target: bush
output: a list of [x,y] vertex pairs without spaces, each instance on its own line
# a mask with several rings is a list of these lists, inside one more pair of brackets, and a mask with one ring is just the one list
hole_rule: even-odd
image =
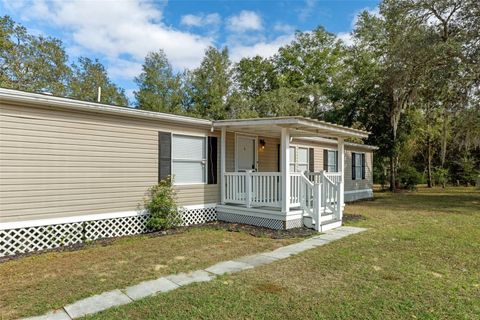
[[172,182],[170,177],[167,177],[156,185],[151,187],[148,191],[147,196],[144,200],[144,208],[150,215],[149,219],[147,222],[147,227],[152,230],[165,230],[176,226],[180,224],[181,220],[175,200],[175,193],[172,187]]
[[414,167],[408,166],[409,167],[405,167],[398,170],[398,178],[403,187],[409,190],[415,190],[417,185],[422,181],[422,176]]
[[434,184],[437,185],[441,185],[443,189],[445,187],[448,180],[449,174],[448,169],[447,169],[440,167],[436,167],[433,171],[433,176]]

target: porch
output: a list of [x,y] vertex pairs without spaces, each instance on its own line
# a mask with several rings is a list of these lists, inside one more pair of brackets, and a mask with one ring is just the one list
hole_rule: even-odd
[[[217,212],[221,220],[259,225],[279,229],[284,229],[305,226],[321,232],[341,225],[344,202],[344,168],[345,160],[344,139],[351,137],[363,138],[367,136],[367,132],[300,117],[286,117],[271,119],[229,120],[216,122],[214,126],[221,129],[220,164],[220,178],[221,204],[217,206]],[[316,137],[335,139],[337,143],[338,159],[338,168],[336,172],[328,172],[324,170],[306,170],[305,163],[292,167],[291,148],[292,142],[307,138],[311,140]],[[258,151],[265,147],[265,139],[276,139],[279,143],[277,156],[278,171],[260,170],[267,167],[258,156]],[[227,148],[227,134],[235,134],[234,149],[230,140]],[[235,166],[230,165],[227,172],[226,159],[234,159]],[[314,169],[312,165],[307,169]]]

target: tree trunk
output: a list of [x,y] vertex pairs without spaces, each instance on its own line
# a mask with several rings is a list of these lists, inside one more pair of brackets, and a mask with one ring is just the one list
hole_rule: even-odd
[[428,180],[427,182],[428,188],[432,188],[432,168],[431,164],[432,160],[431,143],[430,138],[429,136],[427,139],[427,170]]
[[442,136],[441,155],[441,164],[442,168],[445,168],[445,164],[447,148],[447,141],[448,129],[447,131],[448,123],[448,115],[446,109],[444,112],[442,132]]
[[393,154],[391,155],[390,156],[390,190],[391,192],[395,192],[396,188],[395,187],[395,180],[396,176],[395,171],[395,158]]

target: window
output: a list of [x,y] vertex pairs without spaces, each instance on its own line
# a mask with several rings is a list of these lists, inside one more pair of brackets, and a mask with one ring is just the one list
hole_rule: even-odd
[[338,151],[334,150],[330,150],[324,149],[324,170],[328,172],[338,172]]
[[352,180],[360,180],[365,179],[365,156],[364,154],[356,153],[352,153]]
[[290,160],[289,167],[289,171],[291,172],[295,172],[295,168],[296,154],[296,148],[294,147],[289,147],[289,162]]
[[297,172],[308,171],[309,169],[309,149],[307,148],[300,147],[296,147],[292,146],[294,147],[290,147],[290,172]]
[[309,162],[308,158],[309,156],[309,152],[308,148],[303,148],[299,147],[297,151],[297,159],[296,163],[297,167],[297,171],[301,172],[310,170],[309,169]]
[[173,135],[172,140],[172,173],[175,184],[198,184],[206,182],[206,138],[202,137],[179,135]]

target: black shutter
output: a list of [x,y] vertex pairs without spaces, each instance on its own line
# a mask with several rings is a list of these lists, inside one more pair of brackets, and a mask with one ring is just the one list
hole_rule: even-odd
[[355,180],[356,178],[356,174],[355,161],[356,153],[353,153],[352,151],[352,163],[351,161],[352,165],[352,180]]
[[335,172],[338,172],[339,165],[338,160],[339,159],[338,155],[338,151],[335,151]]
[[325,149],[323,151],[323,170],[327,171],[328,173],[328,151],[329,150]]
[[207,175],[207,183],[210,184],[217,184],[217,137],[208,137],[208,155],[207,162],[208,160]]
[[362,179],[365,179],[365,154],[362,153],[361,155],[362,157]]
[[309,148],[309,160],[308,158],[309,164],[309,172],[313,172],[315,171],[314,158],[314,148]]
[[158,181],[160,181],[171,175],[171,133],[167,132],[158,132]]

